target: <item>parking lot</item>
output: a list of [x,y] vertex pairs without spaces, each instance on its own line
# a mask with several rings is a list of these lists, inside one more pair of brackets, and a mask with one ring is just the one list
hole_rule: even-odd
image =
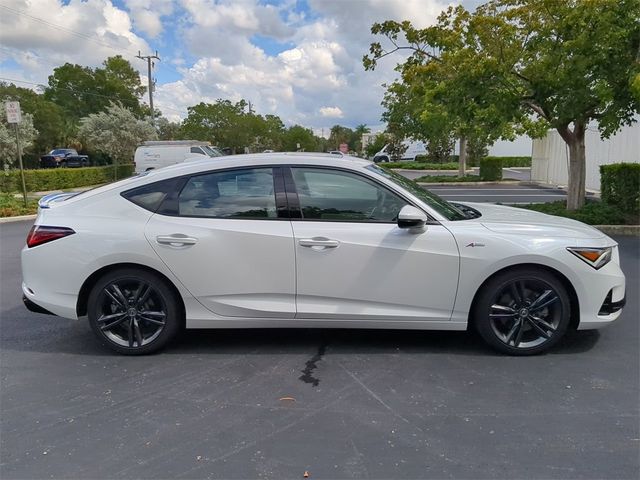
[[305,330],[239,331],[189,331],[162,354],[144,357],[124,357],[109,353],[97,344],[86,323],[30,313],[21,303],[19,254],[30,224],[21,222],[0,225],[0,388],[0,477],[4,479],[61,478],[246,478],[295,479],[307,472],[311,478],[638,478],[640,466],[639,388],[640,368],[639,290],[640,250],[637,238],[619,237],[622,264],[628,279],[628,304],[619,322],[599,332],[573,332],[548,355],[520,359],[494,354],[469,332],[444,332]]

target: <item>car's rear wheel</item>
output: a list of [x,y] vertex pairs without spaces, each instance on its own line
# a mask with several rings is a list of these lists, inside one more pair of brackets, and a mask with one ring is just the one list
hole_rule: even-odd
[[505,272],[498,275],[485,284],[476,301],[473,312],[475,324],[479,333],[488,344],[499,351],[514,355],[530,355],[544,352],[557,343],[565,333],[570,323],[570,300],[565,287],[553,274],[544,270],[532,268],[524,268]]
[[125,354],[135,355],[151,353],[163,347],[177,334],[181,321],[178,299],[168,284],[159,276],[141,269],[132,268],[112,271],[101,278],[92,289],[88,299],[88,317],[91,327],[102,343],[114,351]]

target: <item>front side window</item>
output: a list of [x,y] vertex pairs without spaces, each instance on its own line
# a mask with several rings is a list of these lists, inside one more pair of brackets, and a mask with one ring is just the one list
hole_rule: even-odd
[[203,150],[199,147],[191,147],[190,149],[190,153],[204,155],[204,154]]
[[361,176],[346,171],[312,168],[301,168],[293,167],[292,171],[300,204],[303,219],[310,219],[330,221],[363,222],[395,222],[401,208],[408,203],[392,192]]
[[274,177],[272,168],[256,168],[210,173],[191,177],[184,186],[178,198],[178,215],[190,217],[225,218],[251,218],[258,219],[277,218],[277,212],[274,191]]

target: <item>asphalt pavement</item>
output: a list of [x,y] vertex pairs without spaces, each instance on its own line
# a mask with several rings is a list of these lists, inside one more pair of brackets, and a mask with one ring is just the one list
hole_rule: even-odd
[[144,357],[126,357],[109,353],[97,344],[85,321],[73,321],[28,312],[21,304],[19,252],[30,226],[28,222],[0,224],[0,479],[230,478],[301,479],[306,471],[311,479],[362,478],[639,479],[640,473],[639,380],[640,376],[639,291],[640,249],[636,237],[619,237],[622,264],[628,280],[628,304],[619,322],[599,332],[573,332],[548,355],[524,358],[505,357],[488,350],[474,335],[464,332],[364,331],[317,330],[189,331],[163,353]]
[[424,187],[449,201],[474,202],[483,202],[509,204],[522,204],[552,202],[566,200],[566,191],[557,188],[549,187],[518,185],[499,185],[431,185]]

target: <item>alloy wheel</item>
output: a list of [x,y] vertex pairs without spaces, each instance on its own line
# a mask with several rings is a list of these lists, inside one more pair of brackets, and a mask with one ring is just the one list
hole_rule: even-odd
[[98,297],[98,315],[96,319],[96,323],[101,333],[110,341],[120,346],[130,348],[139,348],[153,342],[162,332],[166,326],[167,312],[166,304],[162,295],[149,283],[141,279],[133,278],[131,279],[121,279],[108,283],[101,291]]
[[503,286],[494,298],[490,307],[489,320],[490,326],[497,338],[507,346],[512,348],[525,349],[539,346],[549,341],[559,328],[563,313],[563,309],[558,292],[549,284],[541,279],[529,280],[518,279],[510,282]]

